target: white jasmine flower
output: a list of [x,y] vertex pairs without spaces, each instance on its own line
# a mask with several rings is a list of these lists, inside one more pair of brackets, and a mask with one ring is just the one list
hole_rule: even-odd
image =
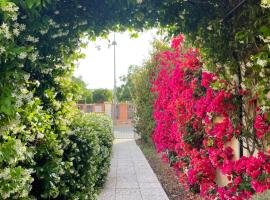
[[44,134],[40,133],[38,133],[37,136],[38,139],[40,139],[44,138]]
[[18,20],[17,19],[17,15],[13,15],[11,19],[14,21]]
[[210,24],[207,28],[207,30],[213,30],[212,24],[211,26]]
[[25,30],[26,26],[25,24],[20,24],[20,30],[23,31]]
[[7,24],[3,22],[1,26],[2,29],[4,30],[8,30],[8,25]]
[[37,43],[39,40],[39,38],[36,38],[32,36],[28,35],[26,38],[26,41],[33,42],[33,43]]
[[252,63],[251,62],[247,62],[246,65],[248,67],[252,67]]
[[11,36],[10,32],[6,32],[4,36],[6,39],[11,39],[11,38],[12,34]]
[[35,62],[37,58],[38,54],[37,56],[37,53],[32,53],[30,56],[30,60],[33,62]]
[[43,35],[47,33],[48,31],[48,29],[44,30],[40,30],[40,33]]
[[49,25],[55,25],[56,24],[53,19],[49,19],[49,22],[48,20]]
[[15,22],[13,26],[15,27],[13,28],[18,28],[19,27],[19,23]]
[[4,53],[6,50],[2,45],[0,48],[0,54]]
[[18,11],[18,7],[11,3],[7,3],[5,6],[1,7],[2,10],[6,12],[14,12]]
[[265,67],[267,64],[267,60],[258,59],[257,62],[257,64],[263,67]]
[[18,58],[21,59],[25,59],[27,57],[27,53],[25,52],[23,52],[19,54]]
[[26,74],[23,76],[25,81],[28,81],[30,77],[30,75],[28,74]]
[[13,29],[13,33],[15,36],[19,36],[20,31],[18,30],[20,29],[17,28]]

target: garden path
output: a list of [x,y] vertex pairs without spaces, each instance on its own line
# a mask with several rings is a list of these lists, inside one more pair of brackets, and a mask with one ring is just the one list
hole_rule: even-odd
[[113,149],[113,154],[111,162],[111,167],[106,184],[102,192],[98,198],[98,200],[168,200],[168,198],[157,178],[147,161],[143,154],[135,142],[135,140],[131,138],[132,139],[115,139]]

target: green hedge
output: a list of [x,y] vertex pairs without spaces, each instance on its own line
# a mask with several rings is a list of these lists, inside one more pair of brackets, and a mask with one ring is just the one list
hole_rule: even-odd
[[[32,131],[38,130],[38,135],[33,135],[33,138],[24,139],[22,131],[19,140],[9,136],[0,144],[0,199],[85,199],[94,200],[105,181],[109,168],[113,140],[112,127],[112,123],[109,117],[103,115],[87,114],[76,114],[68,127],[66,127],[65,134],[62,138],[57,139],[56,135],[52,132],[53,128],[49,125],[50,120],[42,110],[38,106],[38,101],[30,105],[26,106],[21,115],[21,119],[28,128]],[[18,123],[16,129],[20,131],[24,130]],[[40,128],[35,120],[42,121]],[[49,126],[44,128],[44,123]]]
[[95,199],[98,192],[104,183],[110,166],[110,159],[113,139],[112,128],[112,122],[107,116],[94,114],[79,114],[74,120],[71,126],[71,130],[69,137],[70,142],[64,147],[64,162],[66,162],[65,169],[64,168],[65,173],[61,177],[61,187],[58,199]]
[[140,67],[132,72],[131,77],[132,84],[130,84],[131,88],[131,93],[133,105],[135,106],[134,125],[136,133],[138,133],[142,139],[146,143],[152,143],[152,139],[151,137],[153,130],[155,126],[155,122],[153,118],[153,102],[154,97],[151,91],[151,79],[155,77],[156,72],[155,71],[155,67],[156,61],[153,59],[158,52],[164,51],[168,49],[168,45],[163,41],[155,40],[153,43],[153,49],[150,55],[150,59],[144,62],[143,66]]

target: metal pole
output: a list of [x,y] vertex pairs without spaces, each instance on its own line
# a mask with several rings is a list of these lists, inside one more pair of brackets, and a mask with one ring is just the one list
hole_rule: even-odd
[[114,34],[114,40],[112,44],[114,47],[114,81],[113,96],[113,121],[115,125],[116,122],[116,105],[117,101],[116,96],[116,46],[117,44],[115,40],[115,32]]

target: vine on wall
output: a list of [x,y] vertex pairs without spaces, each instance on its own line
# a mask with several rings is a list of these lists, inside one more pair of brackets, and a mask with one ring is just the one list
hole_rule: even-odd
[[[211,73],[204,70],[201,55],[197,49],[189,48],[184,48],[183,37],[184,36],[180,35],[172,40],[171,50],[164,51],[156,55],[158,74],[152,78],[152,91],[155,96],[154,111],[154,117],[156,124],[153,137],[155,143],[158,151],[163,153],[164,157],[176,170],[182,183],[183,183],[192,191],[200,194],[207,199],[214,199],[218,197],[220,199],[246,199],[256,192],[261,192],[270,188],[270,157],[266,148],[270,131],[270,114],[269,110],[263,110],[258,105],[256,109],[256,115],[253,116],[251,125],[253,130],[247,133],[242,131],[242,124],[239,120],[238,115],[237,108],[239,104],[239,95],[249,99],[251,95],[248,89],[239,91],[236,81],[228,82],[223,79],[217,74]],[[253,150],[249,149],[250,157],[244,156],[237,160],[236,157],[237,152],[231,148],[230,143],[234,138],[240,140],[246,136],[253,141]],[[228,184],[224,186],[218,185],[217,178],[218,169],[228,180]],[[256,106],[252,100],[249,104]],[[256,155],[254,148],[259,152]]]

